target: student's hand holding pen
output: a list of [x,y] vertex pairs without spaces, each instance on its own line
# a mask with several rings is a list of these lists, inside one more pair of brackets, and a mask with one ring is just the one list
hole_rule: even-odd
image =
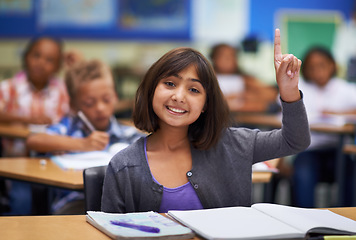
[[109,134],[106,132],[101,131],[97,131],[93,125],[82,111],[78,111],[78,116],[83,122],[91,132],[91,134],[87,137],[83,139],[83,150],[86,151],[104,150],[109,143]]
[[275,32],[274,49],[274,60],[276,75],[276,79],[279,89],[280,95],[282,100],[286,102],[293,102],[298,100],[301,98],[298,87],[300,67],[301,67],[301,62],[298,58],[291,54],[286,54],[282,55],[281,48],[280,34],[280,30],[276,28]]
[[109,143],[109,134],[105,132],[101,131],[94,131],[87,137],[82,139],[83,141],[83,151],[91,151],[104,150]]

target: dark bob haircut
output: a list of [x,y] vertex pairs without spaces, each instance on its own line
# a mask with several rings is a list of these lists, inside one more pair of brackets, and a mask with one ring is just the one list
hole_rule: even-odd
[[136,94],[135,105],[133,113],[133,120],[135,125],[138,129],[150,132],[154,132],[159,129],[159,123],[157,115],[154,112],[152,105],[153,98],[156,87],[161,79],[179,74],[183,70],[192,65],[196,68],[197,74],[207,94],[204,111],[195,122],[190,125],[188,131],[188,136],[193,146],[199,149],[208,149],[214,146],[218,141],[221,135],[222,130],[229,126],[230,121],[229,114],[229,109],[221,91],[214,71],[208,60],[202,54],[195,50],[190,48],[176,48],[163,55],[159,60],[152,65],[145,75],[137,90]]
[[308,50],[304,56],[303,63],[301,67],[301,70],[304,80],[308,82],[311,81],[310,77],[307,73],[307,69],[309,65],[309,63],[310,57],[314,54],[318,54],[323,56],[331,62],[334,66],[334,70],[331,75],[330,77],[332,77],[336,75],[336,63],[334,58],[331,53],[327,48],[320,46],[315,46],[308,49]]
[[63,42],[59,39],[48,36],[38,36],[40,37],[35,37],[30,40],[26,46],[23,53],[22,58],[22,65],[23,69],[27,69],[27,66],[26,59],[28,55],[32,50],[35,45],[39,42],[45,39],[53,42],[58,46],[59,52],[59,60],[58,64],[57,71],[59,70],[62,64],[63,46]]

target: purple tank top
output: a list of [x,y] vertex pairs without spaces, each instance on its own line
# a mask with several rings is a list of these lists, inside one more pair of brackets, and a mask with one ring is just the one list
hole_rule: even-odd
[[[163,195],[159,211],[161,213],[165,213],[171,210],[191,210],[204,209],[194,189],[191,184],[188,182],[181,186],[174,188],[168,188],[163,186]],[[146,160],[148,164],[147,149],[147,136],[144,143]],[[153,179],[157,184],[161,185],[154,177],[151,173]]]

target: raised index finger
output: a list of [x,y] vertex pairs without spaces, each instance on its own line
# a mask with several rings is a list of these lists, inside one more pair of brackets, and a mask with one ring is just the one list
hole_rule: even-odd
[[274,48],[274,55],[275,59],[277,59],[281,58],[282,54],[281,50],[280,37],[280,30],[277,28],[275,31]]

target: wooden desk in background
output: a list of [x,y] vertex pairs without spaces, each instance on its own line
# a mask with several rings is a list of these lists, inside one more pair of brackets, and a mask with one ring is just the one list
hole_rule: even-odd
[[20,138],[27,138],[30,133],[30,131],[28,127],[21,125],[14,125],[1,123],[0,126],[0,137]]
[[[0,226],[1,238],[6,239],[34,239],[39,240],[44,239],[49,240],[66,239],[107,240],[111,239],[108,236],[98,230],[87,222],[84,215],[71,215],[63,216],[56,215],[58,216],[31,216],[9,217],[0,217]],[[351,208],[328,208],[333,212],[352,219],[356,221],[356,207]],[[195,240],[202,239],[195,236]]]
[[344,145],[343,149],[344,153],[349,154],[356,154],[356,145],[354,144],[348,144]]
[[[332,134],[336,134],[339,135],[339,143],[337,156],[336,173],[336,181],[339,187],[338,194],[338,206],[345,206],[345,176],[345,165],[343,148],[345,143],[345,137],[351,135],[355,133],[355,124],[336,125],[324,123],[318,123],[316,124],[310,124],[310,130],[316,132]],[[234,119],[236,123],[240,124],[244,124],[251,125],[259,127],[281,128],[281,120],[280,116],[276,115],[256,114],[235,114]]]
[[20,158],[0,158],[0,177],[17,180],[28,181],[26,182],[42,184],[50,186],[59,187],[74,190],[83,190],[83,171],[66,171],[62,169],[53,162],[47,159],[45,165],[41,164],[41,158],[18,157]]
[[[19,157],[21,158],[0,158],[0,177],[11,179],[18,180],[26,181],[32,183],[36,183],[50,186],[64,188],[74,190],[83,190],[83,171],[65,170],[62,169],[53,162],[47,159],[45,165],[41,165],[41,158]],[[271,178],[273,173],[269,172],[256,172],[252,174],[252,181],[255,183],[264,183],[269,182]],[[279,159],[275,159],[270,161],[274,167],[278,164]]]
[[[32,131],[35,132],[39,130],[37,129],[36,131],[36,125],[32,126],[32,130],[31,132],[31,127],[23,125],[18,125],[10,124],[0,123],[0,137],[18,138],[22,138],[24,139],[28,137]],[[134,126],[134,125],[131,119],[118,119],[118,121],[122,124],[130,126]]]
[[[239,124],[245,124],[265,127],[276,128],[281,128],[281,119],[278,115],[258,114],[236,114],[234,117],[234,121]],[[342,134],[353,134],[355,130],[355,126],[352,124],[347,124],[339,126],[340,125],[335,125],[323,123],[318,123],[316,124],[310,124],[310,127],[311,131],[327,133]]]

